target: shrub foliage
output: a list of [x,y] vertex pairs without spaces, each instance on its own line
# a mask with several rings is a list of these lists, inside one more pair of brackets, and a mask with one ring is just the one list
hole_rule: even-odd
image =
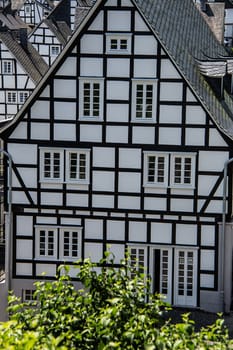
[[233,341],[229,339],[228,333],[220,317],[214,324],[196,332],[193,321],[189,319],[188,314],[183,314],[183,322],[174,325],[164,317],[168,306],[162,301],[160,296],[150,294],[150,281],[145,281],[145,277],[128,268],[127,259],[123,261],[119,268],[114,268],[114,262],[107,253],[105,258],[97,266],[89,260],[78,263],[78,272],[77,276],[83,286],[83,290],[75,290],[72,283],[66,266],[60,267],[60,276],[53,282],[36,282],[35,302],[23,303],[12,294],[9,299],[9,309],[10,321],[0,324],[0,349],[47,350],[59,349],[100,350],[136,350],[197,349],[233,349]]

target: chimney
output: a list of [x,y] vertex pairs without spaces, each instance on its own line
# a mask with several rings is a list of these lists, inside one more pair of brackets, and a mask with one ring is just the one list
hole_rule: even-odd
[[203,12],[206,12],[207,8],[206,7],[207,0],[200,0],[200,7]]
[[19,41],[24,50],[27,50],[28,37],[27,32],[27,28],[20,28],[19,31]]

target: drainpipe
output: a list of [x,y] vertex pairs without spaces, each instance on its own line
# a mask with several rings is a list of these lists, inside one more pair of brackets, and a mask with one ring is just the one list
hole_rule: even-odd
[[5,238],[6,245],[5,246],[5,264],[6,284],[6,288],[8,292],[11,288],[12,270],[12,263],[11,259],[12,253],[12,156],[6,151],[2,149],[0,149],[0,153],[7,157],[8,161],[9,170],[8,175],[8,203],[7,224],[7,235]]
[[[233,158],[230,158],[225,162],[224,167],[223,189],[223,199],[222,220],[222,230],[221,251],[221,257],[222,261],[221,268],[222,288],[222,292],[224,301],[224,311],[229,313],[230,309],[230,304],[228,308],[227,303],[225,289],[226,288],[225,273],[225,267],[226,256],[225,251],[226,237],[226,205],[227,185],[227,172],[229,164],[233,163]],[[230,269],[232,269],[232,255],[231,253],[229,264],[230,262]],[[230,277],[230,295],[231,293],[232,283],[231,278],[231,273],[229,279]],[[232,249],[230,246],[230,250],[232,251]]]

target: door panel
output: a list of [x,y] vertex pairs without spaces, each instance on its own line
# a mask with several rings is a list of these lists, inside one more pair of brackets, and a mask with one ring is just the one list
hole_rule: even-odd
[[161,294],[165,297],[165,301],[171,303],[172,281],[172,249],[166,249],[162,248],[160,249],[154,249],[152,250],[153,260],[153,264],[152,268],[153,274],[153,291]]

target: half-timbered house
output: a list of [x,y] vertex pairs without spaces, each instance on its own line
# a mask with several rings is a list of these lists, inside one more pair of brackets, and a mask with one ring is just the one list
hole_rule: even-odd
[[33,46],[28,42],[27,35],[28,28],[20,18],[12,10],[9,2],[9,5],[0,9],[0,120],[11,118],[16,114],[31,92],[47,70],[48,66]]
[[39,23],[29,35],[28,39],[32,45],[33,45],[49,66],[51,65],[60,53],[71,35],[71,4],[72,0],[61,0],[51,13]]
[[[173,305],[199,307],[211,311],[230,310],[232,277],[231,271],[232,245],[231,203],[232,187],[230,165],[233,147],[233,105],[231,93],[232,59],[217,41],[192,0],[97,0],[68,42],[60,56],[50,68],[12,122],[2,132],[6,154],[12,158],[12,194],[9,230],[10,238],[7,249],[9,260],[8,282],[18,295],[30,295],[35,280],[40,279],[43,271],[50,280],[56,275],[59,264],[66,262],[71,268],[71,273],[75,281],[74,260],[89,257],[97,263],[106,250],[110,249],[115,255],[115,264],[119,263],[128,248],[133,262],[136,258],[152,277],[154,291],[162,293]],[[228,176],[224,176],[224,169],[228,171]],[[6,188],[6,199],[10,188]]]
[[58,1],[50,0],[25,0],[21,7],[19,9],[19,15],[25,23],[26,23],[32,27],[33,27],[38,24],[43,20],[43,18],[47,17],[50,12],[54,9],[59,0]]

